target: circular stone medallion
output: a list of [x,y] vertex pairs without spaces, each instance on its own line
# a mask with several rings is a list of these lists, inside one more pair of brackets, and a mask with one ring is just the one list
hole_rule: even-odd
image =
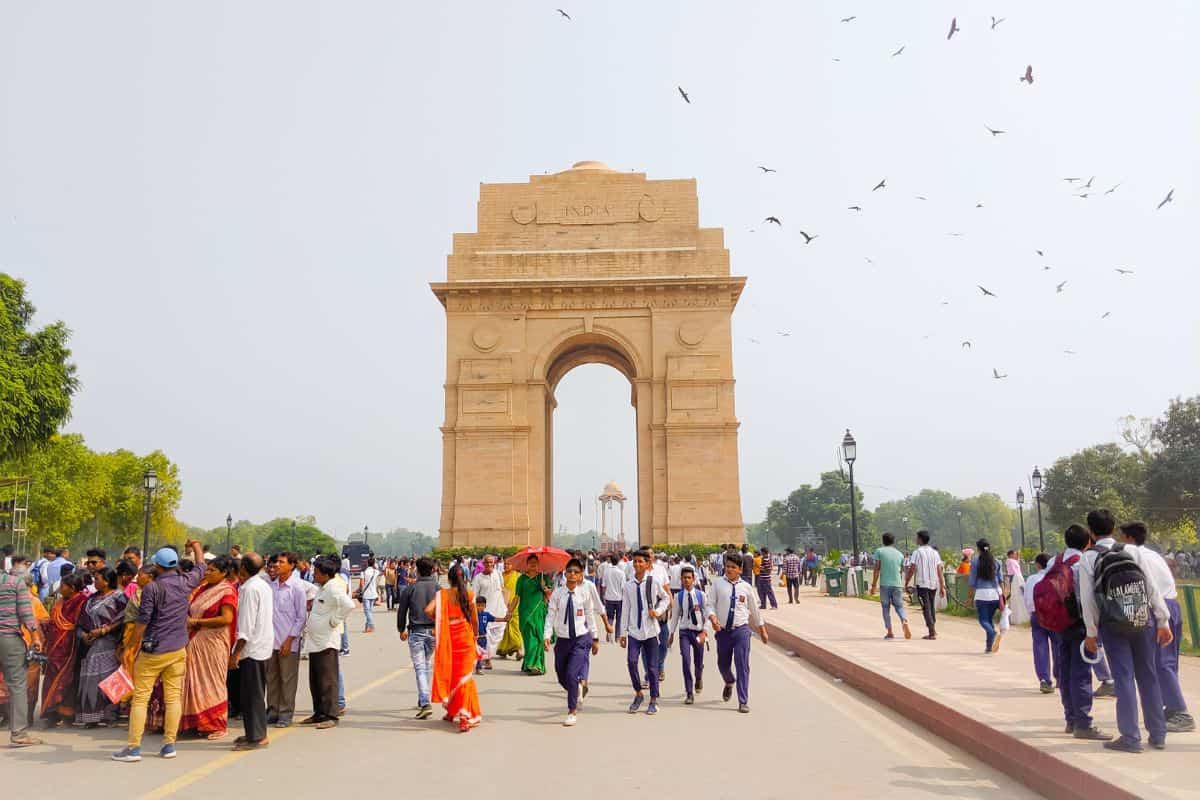
[[677,330],[677,338],[681,344],[690,347],[694,347],[699,345],[703,341],[705,333],[704,329],[698,322],[690,321],[680,324]]
[[494,349],[498,344],[500,340],[500,334],[492,325],[481,325],[474,330],[472,334],[472,343],[475,348],[482,352],[488,352]]
[[643,195],[638,204],[638,214],[641,219],[648,222],[653,222],[658,220],[661,215],[661,209],[650,195]]

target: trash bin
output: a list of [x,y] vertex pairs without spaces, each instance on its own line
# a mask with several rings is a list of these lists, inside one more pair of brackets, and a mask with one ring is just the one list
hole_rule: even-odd
[[828,596],[845,596],[846,580],[847,571],[843,569],[833,568],[824,568],[824,574]]

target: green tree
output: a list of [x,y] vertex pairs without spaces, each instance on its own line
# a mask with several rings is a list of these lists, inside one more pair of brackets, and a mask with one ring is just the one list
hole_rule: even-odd
[[147,469],[154,469],[158,478],[158,486],[151,499],[150,546],[165,544],[181,545],[185,537],[183,524],[174,516],[182,496],[177,466],[160,450],[140,457],[124,449],[101,454],[101,459],[109,476],[111,487],[107,501],[100,510],[101,523],[116,543],[141,543],[143,535],[145,497],[144,474]]
[[1162,449],[1151,459],[1147,471],[1148,515],[1155,523],[1154,539],[1175,546],[1195,544],[1196,538],[1196,521],[1200,511],[1200,396],[1183,400],[1178,398],[1171,401],[1165,415],[1154,424],[1154,437]]
[[1146,482],[1146,468],[1139,456],[1124,451],[1114,442],[1086,448],[1072,455],[1060,458],[1046,471],[1043,498],[1053,524],[1063,528],[1073,523],[1082,523],[1088,511],[1097,508],[1108,508],[1120,519],[1132,519],[1141,516]]
[[899,543],[906,544],[911,547],[915,546],[915,533],[925,527],[916,508],[908,497],[902,500],[888,501],[877,506],[873,513],[874,525],[881,534],[889,530],[895,534]]
[[69,417],[72,397],[78,387],[75,365],[69,361],[71,353],[66,346],[71,333],[61,321],[37,330],[29,329],[36,309],[26,298],[24,282],[0,272],[0,462],[20,455],[49,440]]
[[930,532],[932,542],[944,552],[948,552],[947,548],[956,548],[959,540],[958,525],[956,512],[959,499],[950,493],[942,490],[924,489],[916,495],[908,498],[908,502],[916,512],[922,527]]
[[311,555],[317,553],[329,553],[338,552],[336,542],[315,525],[305,522],[296,524],[294,538],[292,526],[293,520],[289,518],[277,518],[261,526],[258,532],[259,537],[255,547],[258,552],[266,554],[295,550],[299,555]]
[[974,497],[962,499],[958,504],[963,513],[963,528],[968,546],[974,546],[974,542],[981,538],[988,538],[994,552],[1003,552],[1014,544],[1012,532],[1016,521],[1015,512],[1007,506],[999,496],[993,493],[984,493]]
[[31,477],[30,496],[29,536],[34,543],[40,542],[44,545],[59,546],[68,544],[73,533],[94,516],[110,495],[109,475],[104,468],[101,457],[85,446],[82,436],[71,434],[52,437],[42,445],[28,451],[22,456],[0,465],[0,474],[19,474]]
[[[821,482],[815,487],[806,483],[791,493],[786,500],[775,500],[769,504],[764,524],[766,534],[782,545],[792,546],[799,531],[810,529],[816,534],[824,537],[829,548],[849,548],[851,541],[851,514],[849,482],[839,470],[821,473]],[[860,548],[867,549],[876,539],[871,512],[863,509],[863,495],[860,487],[855,485],[855,499]]]

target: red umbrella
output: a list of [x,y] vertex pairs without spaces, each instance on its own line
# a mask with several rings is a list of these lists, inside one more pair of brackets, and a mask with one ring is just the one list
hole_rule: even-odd
[[567,551],[553,547],[545,546],[543,547],[530,547],[522,550],[505,560],[506,569],[514,569],[520,572],[524,572],[528,558],[536,555],[541,573],[552,573],[561,571],[572,557]]

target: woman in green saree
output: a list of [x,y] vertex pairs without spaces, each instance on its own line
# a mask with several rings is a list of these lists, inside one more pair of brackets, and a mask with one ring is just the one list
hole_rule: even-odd
[[539,561],[536,555],[529,555],[525,565],[525,573],[518,577],[515,589],[522,638],[526,644],[522,666],[522,673],[533,675],[543,675],[545,671],[545,652],[543,647],[537,646],[543,636],[548,597],[552,588],[551,583],[547,577],[541,574]]

